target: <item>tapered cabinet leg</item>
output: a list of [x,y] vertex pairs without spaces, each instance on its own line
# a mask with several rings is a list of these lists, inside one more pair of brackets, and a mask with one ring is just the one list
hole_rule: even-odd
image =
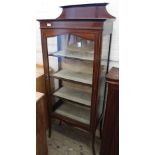
[[95,146],[95,133],[93,133],[92,136],[92,149],[93,155],[96,155]]
[[51,135],[51,131],[52,125],[50,120],[48,132],[48,136],[50,139]]
[[60,127],[62,125],[62,121],[60,119],[59,124]]
[[101,140],[102,138],[102,130],[103,118],[102,118],[99,125],[100,137]]

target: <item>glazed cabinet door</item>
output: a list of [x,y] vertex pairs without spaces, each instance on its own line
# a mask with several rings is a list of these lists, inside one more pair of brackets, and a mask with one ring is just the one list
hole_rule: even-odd
[[82,38],[80,35],[69,33],[65,34],[52,37],[47,37],[47,46],[49,66],[50,80],[53,89],[51,89],[53,98],[53,116],[60,119],[65,120],[77,126],[83,127],[84,129],[89,130],[90,128],[91,108],[92,104],[91,103],[92,97],[93,73],[94,51],[94,41]]

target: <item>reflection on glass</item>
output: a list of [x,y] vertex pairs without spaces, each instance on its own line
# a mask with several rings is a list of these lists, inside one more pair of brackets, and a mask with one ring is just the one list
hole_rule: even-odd
[[60,56],[65,57],[78,59],[85,60],[93,61],[94,57],[94,42],[89,40],[86,40],[76,36],[72,35],[61,35],[63,36],[58,36],[58,40],[57,49],[55,48],[52,49],[52,51],[49,44],[48,50],[50,55],[56,56]]

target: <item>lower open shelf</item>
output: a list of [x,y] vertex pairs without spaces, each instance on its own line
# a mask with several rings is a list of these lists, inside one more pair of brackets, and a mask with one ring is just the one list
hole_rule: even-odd
[[64,101],[63,104],[59,105],[61,106],[57,108],[54,113],[64,116],[68,118],[70,118],[76,121],[89,125],[90,123],[90,108],[88,107],[83,106],[78,104],[67,101]]

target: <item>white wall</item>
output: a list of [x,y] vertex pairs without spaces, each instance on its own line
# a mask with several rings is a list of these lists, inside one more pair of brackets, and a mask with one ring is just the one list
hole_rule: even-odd
[[[59,16],[62,10],[59,7],[59,6],[64,5],[78,4],[91,3],[103,3],[103,0],[70,0],[64,1],[60,0],[56,0],[56,2],[54,2],[50,0],[40,0],[38,6],[38,11],[36,17],[37,19],[44,18],[55,18]],[[107,7],[108,12],[112,15],[116,17],[116,19],[114,23],[113,30],[112,46],[111,48],[110,67],[113,66],[119,67],[119,37],[118,39],[119,23],[118,4],[118,0],[107,0],[104,2],[108,2],[109,4]],[[37,39],[36,48],[36,63],[42,63],[42,59],[41,46],[40,35],[39,24],[37,21],[36,26],[36,35]]]

